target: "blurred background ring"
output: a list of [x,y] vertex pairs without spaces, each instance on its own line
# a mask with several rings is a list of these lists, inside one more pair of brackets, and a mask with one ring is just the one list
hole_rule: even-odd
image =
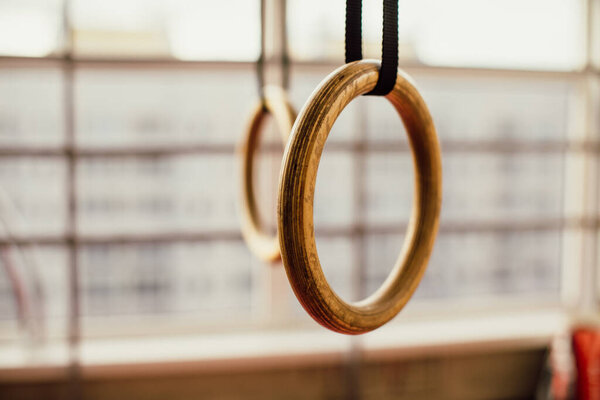
[[253,181],[255,176],[254,161],[266,116],[270,113],[274,118],[284,144],[286,144],[295,120],[296,114],[292,107],[284,90],[276,86],[268,86],[264,88],[264,98],[255,107],[245,131],[241,144],[238,150],[240,155],[242,168],[241,179],[240,213],[243,237],[252,252],[263,261],[274,262],[280,259],[279,241],[276,235],[272,236],[268,234],[261,221],[256,193]]

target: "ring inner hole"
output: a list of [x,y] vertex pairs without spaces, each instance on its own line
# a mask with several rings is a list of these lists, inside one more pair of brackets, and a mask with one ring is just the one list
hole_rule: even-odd
[[277,231],[276,208],[277,210],[277,195],[279,172],[283,154],[284,144],[282,143],[281,136],[274,119],[269,112],[263,118],[259,141],[253,161],[253,183],[255,200],[257,203],[257,211],[263,232],[271,236],[275,236]]
[[406,226],[410,217],[413,200],[413,164],[404,127],[394,107],[385,98],[364,96],[353,100],[341,113],[331,130],[322,155],[317,176],[314,205],[314,219],[317,247],[323,271],[332,289],[345,301],[354,302],[366,298],[378,289],[390,273],[402,248]]

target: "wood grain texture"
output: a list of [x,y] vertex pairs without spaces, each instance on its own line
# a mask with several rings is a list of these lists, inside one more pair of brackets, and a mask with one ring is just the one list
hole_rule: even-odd
[[332,289],[325,278],[320,264],[316,246],[313,221],[313,206],[316,177],[320,159],[327,137],[336,119],[347,104],[355,98],[373,89],[378,77],[379,62],[371,60],[363,60],[343,65],[327,77],[313,93],[301,111],[295,123],[284,154],[279,185],[278,210],[278,230],[282,259],[291,285],[298,299],[307,312],[320,324],[334,331],[349,334],[361,334],[377,328],[393,318],[409,300],[423,276],[438,230],[442,191],[442,172],[440,148],[432,119],[425,103],[409,77],[400,70],[393,91],[386,96],[398,112],[407,131],[413,155],[415,185],[412,214],[402,251],[390,275],[376,292],[364,300],[354,303],[345,302]]
[[284,144],[286,143],[297,115],[288,100],[286,93],[281,88],[274,86],[268,86],[264,88],[265,102],[259,101],[255,107],[245,131],[242,141],[238,149],[238,153],[241,160],[241,187],[239,204],[240,204],[241,229],[243,237],[249,248],[260,259],[267,262],[274,262],[280,259],[279,241],[277,237],[266,233],[260,219],[259,211],[253,183],[254,171],[254,157],[259,144],[260,137],[267,114],[272,114]]

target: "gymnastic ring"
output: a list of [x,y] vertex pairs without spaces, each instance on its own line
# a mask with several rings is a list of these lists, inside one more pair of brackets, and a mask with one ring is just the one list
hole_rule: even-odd
[[274,86],[265,86],[264,91],[264,101],[260,101],[255,107],[245,131],[242,141],[238,149],[242,167],[241,178],[240,207],[241,227],[242,235],[250,250],[263,261],[272,262],[280,260],[279,242],[277,236],[269,236],[262,227],[254,191],[253,178],[253,162],[265,119],[268,114],[272,114],[285,146],[294,122],[296,115],[285,93],[281,88]]
[[365,300],[348,304],[334,292],[328,283],[321,268],[316,246],[313,219],[313,208],[315,185],[319,162],[328,135],[336,119],[347,104],[360,95],[372,90],[377,81],[380,62],[372,60],[361,60],[344,65],[329,75],[312,94],[297,118],[285,150],[279,184],[278,201],[278,230],[282,260],[295,295],[308,313],[320,324],[334,331],[349,334],[360,334],[376,329],[394,317],[406,304],[416,289],[425,271],[434,243],[438,228],[442,191],[442,174],[440,148],[435,128],[427,106],[408,76],[399,70],[394,88],[386,97],[400,114],[408,136],[413,156],[415,183],[412,213],[402,251],[392,271],[380,288]]

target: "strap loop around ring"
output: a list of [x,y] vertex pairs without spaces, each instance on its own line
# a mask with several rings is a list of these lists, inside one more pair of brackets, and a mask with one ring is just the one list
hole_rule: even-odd
[[[391,92],[396,81],[398,62],[398,0],[383,0],[383,22],[382,45],[382,61],[376,86],[369,92],[363,95],[369,95],[384,96]],[[362,0],[346,0],[345,41],[345,59],[346,63],[357,61],[362,59]]]

